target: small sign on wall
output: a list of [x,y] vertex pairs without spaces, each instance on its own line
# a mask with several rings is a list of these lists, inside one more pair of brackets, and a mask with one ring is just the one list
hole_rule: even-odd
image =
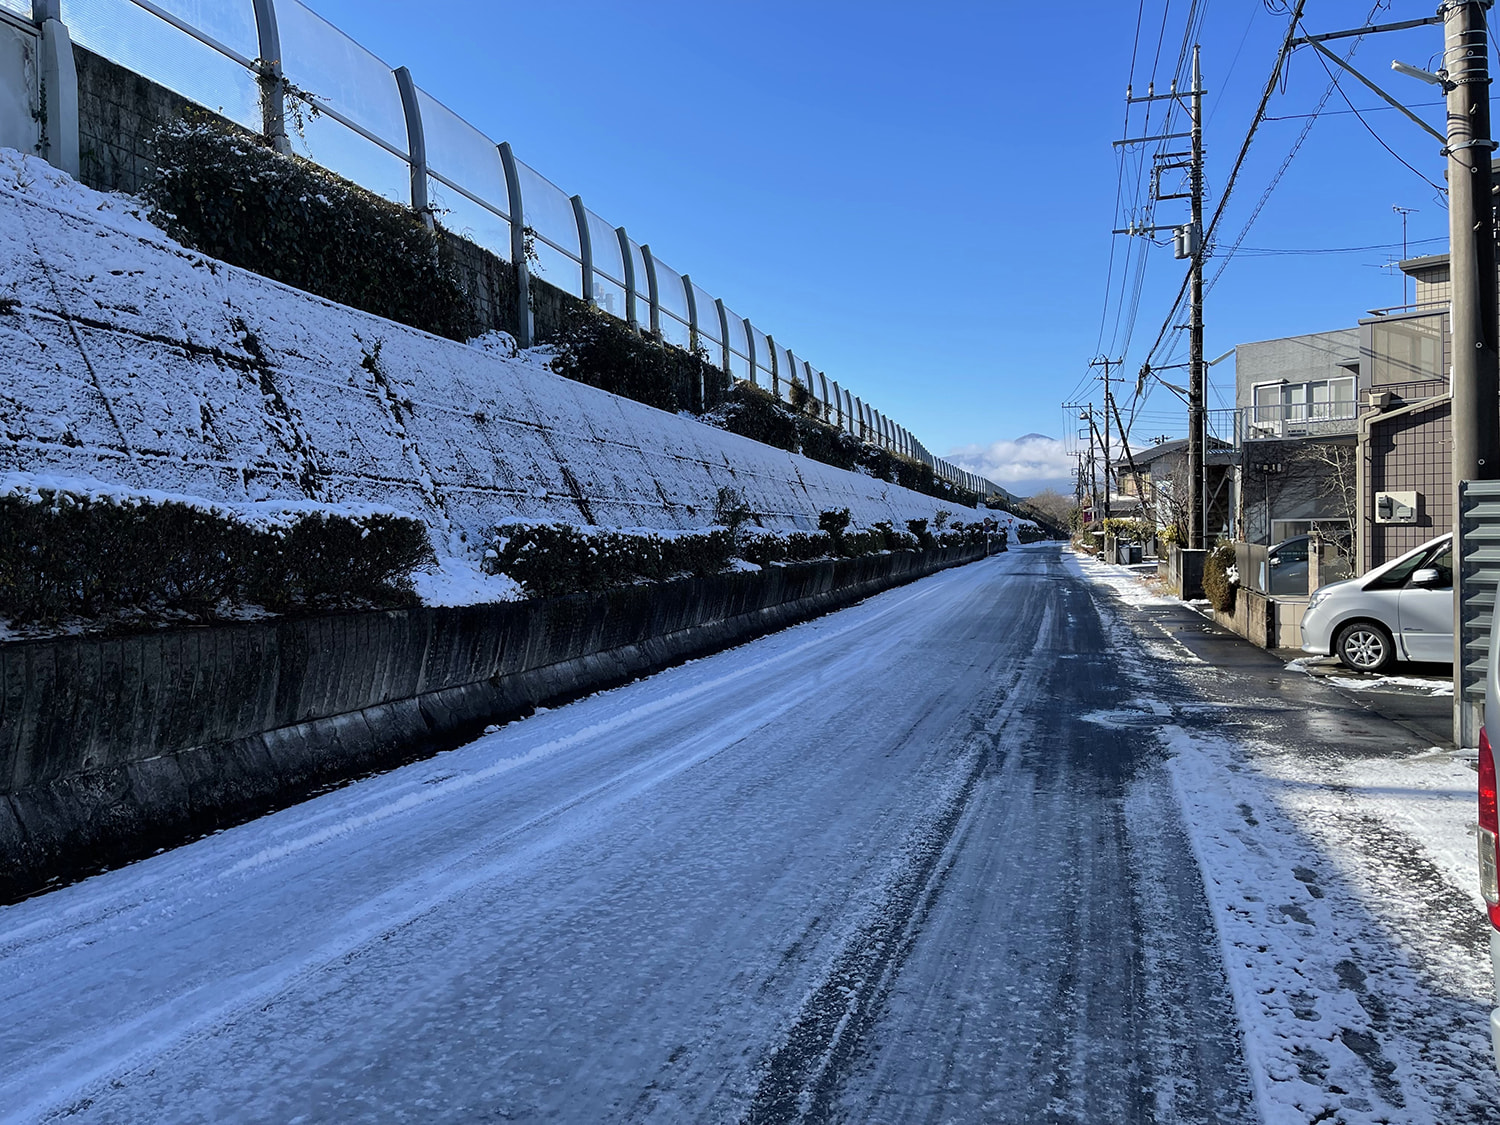
[[1375,523],[1380,524],[1413,524],[1417,522],[1418,502],[1418,493],[1414,491],[1403,491],[1399,492],[1376,492],[1375,497]]

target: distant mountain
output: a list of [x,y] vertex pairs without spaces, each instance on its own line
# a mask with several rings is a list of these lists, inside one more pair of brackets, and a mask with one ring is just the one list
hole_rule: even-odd
[[1035,433],[1028,433],[1015,440],[1018,444],[1039,441],[1050,442],[1055,440],[1046,435]]

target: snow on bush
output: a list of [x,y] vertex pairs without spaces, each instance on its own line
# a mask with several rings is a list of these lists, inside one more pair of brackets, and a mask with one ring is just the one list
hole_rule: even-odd
[[9,473],[0,478],[0,614],[17,628],[77,618],[90,625],[212,619],[249,604],[279,611],[309,608],[395,606],[412,602],[411,570],[433,556],[423,524],[411,517],[367,505],[340,507],[277,503],[238,508],[165,493],[136,492],[98,483]]

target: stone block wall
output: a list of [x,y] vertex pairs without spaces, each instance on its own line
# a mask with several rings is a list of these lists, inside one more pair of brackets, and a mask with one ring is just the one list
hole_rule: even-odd
[[75,44],[74,58],[78,81],[80,180],[96,190],[137,194],[149,182],[155,163],[150,140],[159,126],[182,116],[194,103]]

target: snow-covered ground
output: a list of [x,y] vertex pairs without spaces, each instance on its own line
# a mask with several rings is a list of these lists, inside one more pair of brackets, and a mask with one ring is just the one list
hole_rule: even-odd
[[[1145,645],[1154,657],[1129,669],[1159,721],[1173,792],[1210,900],[1264,1120],[1269,1123],[1489,1121],[1500,1111],[1485,1018],[1490,996],[1486,933],[1474,859],[1475,773],[1461,757],[1424,746],[1392,723],[1382,735],[1348,712],[1346,701],[1291,663],[1295,706],[1250,678],[1241,684],[1173,642],[1150,638]],[[1073,558],[1077,572],[1125,595],[1114,614],[1116,631],[1151,638],[1152,629],[1131,611],[1158,603],[1153,595],[1129,591],[1135,579],[1119,568]],[[1161,661],[1177,664],[1202,693],[1196,700],[1162,678]],[[1205,709],[1232,715],[1243,708],[1233,733],[1202,721]]]
[[1126,604],[1044,544],[950,571],[801,626],[487,733],[472,744],[0,912],[0,1121],[148,1122],[281,1120],[938,1121],[1461,1125],[1491,1120],[1500,1090],[1486,1044],[1483,937],[1464,846],[1465,767],[1416,748],[1324,684],[1269,664],[1278,681],[1207,665],[1157,622],[1167,606]]
[[[487,531],[505,518],[553,519],[615,527],[689,528],[712,524],[718,490],[731,487],[769,528],[815,527],[821,509],[849,508],[857,526],[931,518],[943,506],[968,521],[973,512],[854,472],[846,472],[562,378],[549,369],[546,349],[519,354],[492,335],[469,344],[445,340],[311,296],[182,248],[149,223],[133,200],[90,191],[34,157],[0,148],[0,442],[0,472],[29,473],[241,505],[259,502],[380,505],[426,521],[440,557],[473,561]],[[419,586],[437,600],[494,592],[446,561]]]

